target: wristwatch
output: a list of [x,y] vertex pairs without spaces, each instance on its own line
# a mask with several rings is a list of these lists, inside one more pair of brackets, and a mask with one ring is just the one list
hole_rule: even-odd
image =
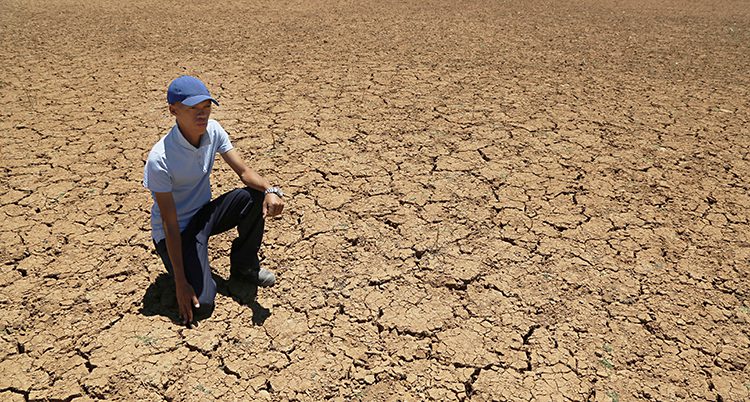
[[265,194],[273,193],[274,194],[280,197],[283,197],[284,195],[283,191],[278,187],[273,186],[275,187],[271,187],[265,190]]

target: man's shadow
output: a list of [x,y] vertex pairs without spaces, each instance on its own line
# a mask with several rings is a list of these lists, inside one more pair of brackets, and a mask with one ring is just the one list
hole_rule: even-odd
[[[143,297],[141,313],[146,316],[160,315],[168,318],[175,323],[180,323],[176,298],[174,280],[170,274],[162,272],[147,289]],[[214,274],[213,278],[217,285],[218,293],[231,298],[242,305],[249,306],[253,313],[252,321],[254,325],[262,325],[270,315],[270,310],[257,303],[257,285],[242,280],[231,278],[227,280]],[[194,324],[211,316],[213,312],[214,306],[202,306],[194,312]]]

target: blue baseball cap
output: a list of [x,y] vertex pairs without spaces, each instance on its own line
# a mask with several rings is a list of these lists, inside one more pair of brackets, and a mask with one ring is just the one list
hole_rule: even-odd
[[193,106],[206,100],[211,100],[214,104],[219,105],[217,101],[211,96],[206,86],[196,77],[184,75],[174,79],[169,85],[167,93],[167,100],[170,105],[180,102],[181,103],[188,106]]

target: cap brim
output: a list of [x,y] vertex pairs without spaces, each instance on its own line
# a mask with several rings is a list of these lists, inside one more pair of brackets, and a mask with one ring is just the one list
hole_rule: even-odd
[[219,104],[215,99],[208,95],[194,95],[196,96],[189,97],[179,102],[187,106],[194,106],[206,100],[211,100],[212,102],[218,106]]

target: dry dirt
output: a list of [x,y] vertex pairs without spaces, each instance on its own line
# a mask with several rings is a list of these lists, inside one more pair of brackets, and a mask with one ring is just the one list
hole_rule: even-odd
[[[750,401],[750,197],[747,179],[750,175],[750,4],[746,1],[397,1],[391,2],[336,1],[0,0],[0,143],[3,153],[0,169],[0,401],[170,400],[435,401]],[[172,125],[164,102],[167,83],[182,72],[201,76],[222,104],[214,112],[250,164],[289,192],[286,215],[268,223],[263,257],[281,280],[275,288],[258,292],[226,282],[230,234],[212,242],[213,263],[220,289],[215,313],[192,331],[175,324],[174,290],[150,244],[149,195],[141,186],[143,162],[150,147]],[[216,194],[240,184],[222,163],[212,179]]]

